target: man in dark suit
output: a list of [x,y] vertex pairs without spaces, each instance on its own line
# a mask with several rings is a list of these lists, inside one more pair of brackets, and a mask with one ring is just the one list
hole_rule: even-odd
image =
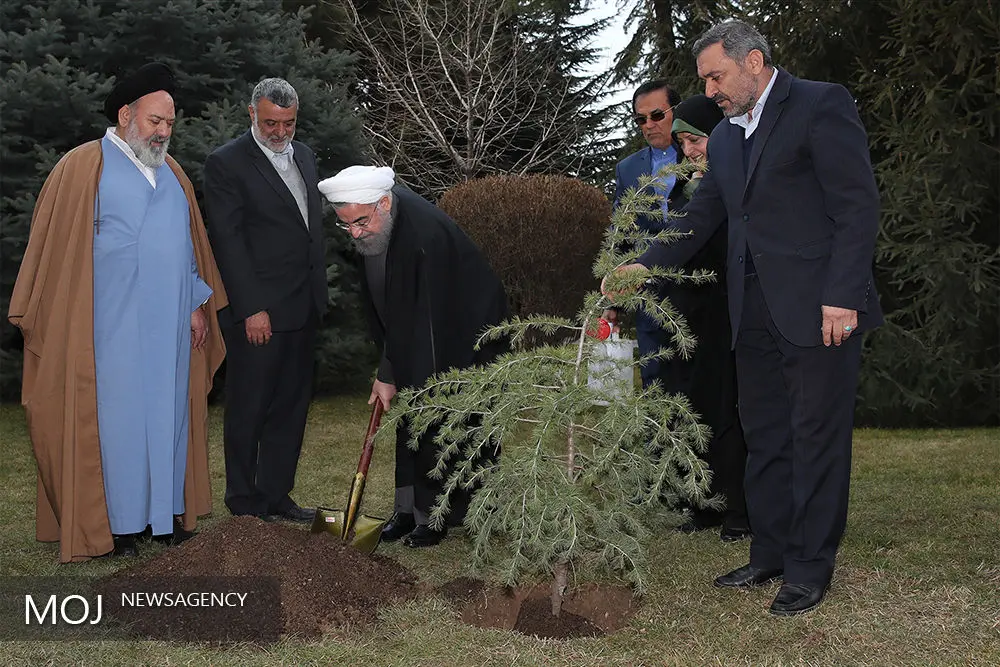
[[846,525],[854,406],[862,343],[860,333],[878,326],[883,318],[872,280],[872,266],[878,221],[879,198],[869,158],[867,138],[852,97],[841,85],[797,79],[771,64],[769,45],[755,29],[740,21],[728,21],[711,28],[694,44],[699,74],[709,95],[729,118],[712,132],[708,146],[709,169],[677,226],[693,236],[670,246],[656,245],[622,271],[644,271],[647,267],[682,266],[728,220],[727,281],[733,344],[736,352],[740,414],[748,447],[745,491],[753,534],[749,564],[716,579],[716,585],[727,587],[759,586],[783,576],[784,581],[769,610],[776,616],[806,612],[822,602],[832,576],[836,553]]
[[[720,537],[723,541],[737,541],[750,535],[742,482],[746,450],[736,410],[736,382],[729,344],[725,287],[722,280],[698,285],[661,281],[657,287],[658,297],[665,297],[684,318],[699,343],[689,359],[649,360],[640,369],[644,388],[658,381],[665,392],[685,394],[713,434],[706,456],[713,472],[710,496],[723,495],[727,501],[725,511],[685,506],[690,518],[677,528],[685,533],[721,526]],[[660,78],[640,85],[633,95],[633,117],[648,145],[622,160],[616,167],[615,208],[628,189],[638,187],[640,178],[658,174],[666,167],[680,162],[684,157],[673,140],[674,109],[682,104],[680,95]],[[684,191],[689,179],[666,174],[655,188],[663,198],[656,210],[638,217],[636,223],[643,230],[652,235],[664,230],[669,224],[668,213],[680,211],[689,201]],[[643,357],[669,347],[671,335],[642,310],[636,313],[636,332],[639,352]],[[687,263],[686,270],[704,269],[723,275],[726,255],[726,232],[719,228],[705,246]],[[617,311],[609,308],[603,315],[612,323],[617,322]]]
[[210,153],[205,164],[205,197],[210,237],[231,305],[219,314],[227,346],[226,395],[224,441],[227,480],[225,502],[233,515],[252,515],[303,522],[312,521],[313,510],[301,508],[291,498],[311,394],[315,334],[327,305],[322,214],[315,156],[306,145],[293,140],[298,107],[297,93],[287,81],[273,78],[263,80],[255,87],[249,107],[251,130]]
[[[362,260],[362,286],[372,336],[383,353],[368,403],[379,400],[387,410],[398,390],[420,387],[435,373],[490,363],[507,348],[504,341],[489,342],[475,350],[476,339],[487,328],[498,324],[507,317],[507,298],[502,284],[479,249],[449,216],[435,205],[402,186],[395,186],[392,168],[355,165],[319,183],[319,189],[334,206],[342,228],[350,234]],[[409,448],[411,433],[405,420],[397,431],[394,516],[381,532],[384,541],[400,540],[411,548],[435,546],[446,536],[446,526],[436,531],[430,524],[431,510],[444,488],[444,480],[429,477],[437,462],[436,427],[426,430],[416,451]],[[459,489],[450,495],[447,523],[460,524],[468,508],[469,494]]]

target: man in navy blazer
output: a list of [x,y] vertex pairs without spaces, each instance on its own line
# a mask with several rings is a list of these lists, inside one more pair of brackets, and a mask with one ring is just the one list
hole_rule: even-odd
[[[640,178],[654,174],[664,167],[678,163],[683,157],[672,143],[673,108],[681,102],[681,96],[664,80],[656,79],[642,84],[635,90],[632,100],[633,117],[648,145],[619,162],[616,169],[615,209],[628,189],[638,187]],[[666,228],[666,210],[679,210],[687,201],[683,197],[683,182],[672,175],[664,183],[659,194],[663,196],[660,210],[648,215],[640,215],[635,222],[641,229],[654,234]],[[653,318],[640,311],[636,315],[637,340],[640,355],[647,355],[669,346],[670,337]],[[654,360],[641,366],[642,386],[647,387],[659,379],[668,391],[681,391],[664,375],[670,372],[669,362]],[[671,289],[671,285],[664,284],[659,289],[661,297],[670,297],[672,302],[684,299],[680,289]],[[613,323],[617,322],[617,311],[609,308],[603,315]]]
[[328,305],[322,211],[315,154],[304,144],[294,140],[298,106],[296,90],[284,79],[271,78],[262,80],[253,91],[249,108],[251,130],[213,151],[205,161],[205,199],[210,240],[231,305],[218,315],[227,347],[226,396],[224,423],[224,447],[226,470],[226,505],[234,515],[254,515],[269,519],[274,517],[304,523],[312,520],[314,511],[299,507],[291,497],[312,390],[313,351],[318,325]]
[[753,27],[738,21],[727,21],[708,30],[694,45],[699,77],[705,81],[705,94],[715,100],[728,119],[714,129],[707,146],[710,168],[677,226],[693,235],[672,245],[656,245],[620,272],[683,264],[728,220],[727,281],[733,345],[737,356],[739,409],[747,443],[746,496],[753,533],[749,564],[716,579],[715,584],[726,587],[759,586],[781,577],[785,579],[769,610],[775,615],[792,615],[810,610],[822,602],[833,573],[835,556],[846,525],[854,409],[862,343],[860,334],[881,324],[882,315],[871,277],[880,199],[871,167],[866,134],[850,94],[840,85],[798,79],[772,65],[768,43]]

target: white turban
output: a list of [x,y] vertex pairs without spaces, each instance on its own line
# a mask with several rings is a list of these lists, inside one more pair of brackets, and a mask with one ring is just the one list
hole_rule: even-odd
[[342,170],[332,177],[323,180],[318,183],[318,190],[332,203],[350,203],[363,204],[376,202],[383,197],[389,194],[394,184],[394,171],[388,167],[363,166],[355,165]]

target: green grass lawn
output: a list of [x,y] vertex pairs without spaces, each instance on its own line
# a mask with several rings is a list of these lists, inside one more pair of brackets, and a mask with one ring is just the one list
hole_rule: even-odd
[[[747,545],[724,545],[713,532],[694,535],[664,533],[650,544],[652,580],[638,613],[624,630],[602,638],[554,641],[465,626],[444,600],[432,596],[387,611],[375,629],[345,631],[313,643],[289,639],[265,649],[246,647],[215,649],[194,645],[146,642],[25,642],[0,644],[3,664],[170,665],[835,665],[999,665],[1000,656],[1000,430],[860,431],[856,432],[850,518],[831,591],[820,609],[801,618],[777,619],[766,612],[777,586],[749,592],[719,590],[710,585],[713,577],[747,561]],[[34,542],[35,468],[20,406],[0,406],[0,487],[0,574],[98,576],[124,565],[105,559],[77,565],[58,565],[56,546]],[[357,462],[369,410],[361,397],[317,401],[311,412],[294,496],[300,504],[341,507]],[[433,550],[410,550],[397,544],[381,546],[379,552],[398,560],[429,584],[438,584],[465,572],[471,550],[458,535]],[[385,445],[375,453],[367,494],[368,513],[386,513],[392,505],[392,452]],[[225,518],[220,408],[211,411],[211,446],[215,514],[202,525]]]

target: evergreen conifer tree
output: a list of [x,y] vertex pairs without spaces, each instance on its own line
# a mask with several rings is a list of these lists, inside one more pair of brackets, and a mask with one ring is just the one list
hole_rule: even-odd
[[[474,542],[475,564],[497,563],[508,585],[532,573],[552,576],[552,614],[559,615],[570,572],[601,564],[617,571],[641,592],[646,580],[644,541],[648,534],[644,518],[663,502],[669,507],[682,500],[701,506],[709,479],[707,464],[699,457],[711,435],[682,395],[666,395],[658,385],[643,391],[616,393],[612,384],[597,385],[587,382],[592,363],[601,359],[600,344],[589,335],[608,300],[599,293],[590,292],[575,320],[549,316],[516,317],[484,333],[483,341],[509,336],[513,350],[488,366],[449,371],[431,378],[424,387],[403,392],[381,431],[393,434],[398,419],[410,419],[414,447],[428,428],[438,428],[438,466],[431,474],[445,478],[444,491],[432,512],[431,523],[440,527],[449,509],[451,492],[479,486],[464,522]],[[669,303],[640,288],[647,279],[703,282],[714,278],[704,272],[688,275],[668,269],[655,269],[640,277],[633,273],[609,278],[609,288],[622,291],[614,302],[625,311],[646,310],[672,333],[674,346],[655,355],[662,358],[689,353],[696,342],[682,319]],[[670,230],[651,237],[635,225],[636,211],[649,209],[659,197],[641,190],[629,192],[616,212],[593,270],[598,278],[631,261],[653,240],[673,241],[679,234]],[[563,344],[526,345],[532,331],[540,331],[546,341],[561,336]],[[608,377],[632,372],[635,361],[629,359],[610,366]],[[502,462],[484,464],[492,450],[499,445],[503,449]]]
[[865,418],[886,425],[979,425],[1000,423],[997,399],[1000,394],[1000,120],[997,44],[1000,37],[1000,4],[991,0],[882,0],[889,15],[882,53],[860,77],[860,94],[882,198],[882,230],[876,258],[877,278],[888,324],[873,335],[865,359],[861,391]]

